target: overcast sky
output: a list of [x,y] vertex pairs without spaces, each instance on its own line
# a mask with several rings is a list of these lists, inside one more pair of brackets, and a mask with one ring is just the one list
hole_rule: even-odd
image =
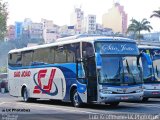
[[156,18],[154,18],[150,19],[150,16],[154,10],[158,10],[159,7],[160,9],[160,0],[2,0],[8,2],[8,7],[9,15],[8,24],[14,24],[15,21],[22,21],[26,18],[31,18],[33,22],[40,22],[42,17],[43,18],[53,20],[54,23],[58,25],[65,25],[65,24],[69,25],[70,23],[70,15],[74,8],[74,6],[81,6],[82,10],[83,10],[85,15],[90,14],[95,14],[97,17],[97,23],[103,24],[102,23],[102,15],[108,11],[113,5],[113,1],[119,1],[120,4],[124,6],[124,9],[128,15],[128,19],[128,23],[130,23],[129,21],[132,17],[138,20],[142,20],[143,18],[147,18],[151,23],[151,24],[154,29],[153,31],[160,31],[160,19]]

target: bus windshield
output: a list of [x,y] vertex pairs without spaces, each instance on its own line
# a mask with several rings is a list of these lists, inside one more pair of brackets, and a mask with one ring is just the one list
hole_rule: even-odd
[[152,81],[150,80],[154,81],[153,76],[153,71],[152,66],[149,66],[145,58],[143,57],[140,59],[142,60],[143,74],[143,78],[145,83],[148,82]]
[[155,75],[156,81],[160,81],[160,56],[155,56],[153,62],[154,71]]
[[119,85],[124,84],[133,84],[142,83],[141,74],[141,72],[137,65],[137,58],[136,56],[120,57],[112,57],[102,56],[102,67],[100,71],[99,70],[100,74],[99,81],[101,83],[115,84]]

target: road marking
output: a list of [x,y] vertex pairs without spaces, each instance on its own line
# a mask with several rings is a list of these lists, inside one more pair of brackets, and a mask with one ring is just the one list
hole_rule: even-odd
[[[142,107],[149,107],[160,108],[160,105],[156,104],[152,104],[144,103],[137,103],[139,104],[135,103],[128,103],[131,104],[136,107],[138,106],[139,108],[139,106]],[[127,105],[129,104],[125,105],[125,106],[129,106]]]
[[0,105],[5,104],[5,102],[1,102]]
[[[82,110],[75,108],[77,110],[72,110],[69,108],[70,109],[63,108],[52,106],[41,105],[29,103],[25,104],[27,103],[23,104],[25,103],[17,103],[15,104],[29,106],[34,108],[35,107],[48,108],[49,108],[53,110],[60,110],[70,112],[80,113],[78,112],[89,114],[100,114],[100,111],[99,113],[97,112],[90,112]],[[3,102],[6,103],[13,103],[11,102]],[[73,106],[73,108],[74,108],[74,107]]]

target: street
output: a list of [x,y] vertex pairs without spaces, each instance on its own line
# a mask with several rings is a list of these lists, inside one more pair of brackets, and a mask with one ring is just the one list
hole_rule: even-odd
[[70,103],[66,103],[58,101],[42,100],[38,100],[33,103],[24,103],[21,98],[11,97],[8,93],[6,94],[0,94],[0,120],[37,120],[35,119],[41,120],[45,119],[46,120],[54,119],[59,120],[67,120],[65,119],[73,120],[77,119],[81,120],[90,119],[119,119],[144,119],[142,120],[151,119],[160,119],[160,113],[159,115],[160,105],[160,99],[150,99],[148,102],[144,103],[136,102],[132,103],[128,103],[124,102],[120,103],[118,107],[114,108],[109,107],[111,106],[105,105],[99,105],[95,104],[93,105],[89,105],[85,104],[83,108],[76,108],[72,107]]

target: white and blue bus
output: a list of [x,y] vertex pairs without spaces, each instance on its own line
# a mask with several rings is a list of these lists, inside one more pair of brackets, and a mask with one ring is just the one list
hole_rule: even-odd
[[141,59],[142,59],[143,76],[144,84],[144,95],[143,102],[148,101],[149,98],[160,98],[160,47],[156,46],[140,45],[138,46],[140,51],[142,55]]
[[8,70],[10,95],[15,96],[22,96],[24,101],[28,101],[37,99],[41,98],[54,99],[60,100],[68,102],[72,102],[73,106],[80,107],[84,103],[104,103],[109,104],[114,106],[118,105],[122,101],[139,101],[143,99],[142,73],[139,60],[139,52],[138,47],[134,41],[129,39],[117,37],[88,36],[80,35],[71,37],[58,39],[57,42],[54,43],[19,49],[11,50],[8,55]]

